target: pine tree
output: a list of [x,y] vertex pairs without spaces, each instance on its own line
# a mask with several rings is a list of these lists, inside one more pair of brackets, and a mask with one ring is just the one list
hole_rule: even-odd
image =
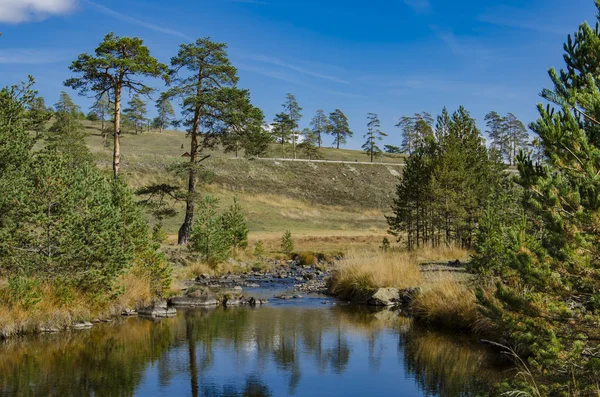
[[[485,270],[498,281],[494,293],[479,292],[479,298],[487,316],[497,324],[512,344],[524,347],[529,358],[527,362],[536,381],[540,395],[594,395],[598,392],[600,300],[600,234],[597,227],[600,210],[600,139],[600,112],[596,104],[600,101],[600,70],[596,61],[600,34],[600,22],[593,28],[584,22],[564,46],[566,69],[559,72],[552,68],[549,73],[554,88],[542,90],[542,96],[553,105],[537,105],[541,117],[529,127],[538,135],[545,155],[544,164],[538,164],[525,155],[516,156],[520,175],[518,182],[523,190],[523,214],[520,222],[513,222],[509,216],[499,219],[478,245],[478,254],[475,259],[477,268]],[[490,261],[494,234],[506,243],[502,262]],[[530,385],[520,384],[524,392],[531,392]],[[600,16],[600,1],[596,3]]]
[[78,59],[71,64],[70,70],[80,76],[66,80],[64,85],[78,90],[82,93],[93,92],[97,101],[106,93],[112,98],[114,107],[113,111],[114,123],[113,135],[114,139],[113,160],[113,171],[115,180],[119,174],[120,166],[121,102],[124,88],[136,94],[146,95],[153,90],[149,86],[139,81],[138,77],[161,77],[168,80],[167,66],[159,62],[151,56],[148,49],[140,38],[119,37],[111,33],[104,37],[103,41],[96,49],[94,55],[84,54],[79,55]]
[[340,149],[340,145],[347,143],[347,138],[353,136],[353,133],[350,129],[347,117],[345,115],[340,109],[336,109],[334,112],[330,113],[329,120],[329,128],[328,133],[334,136],[334,144],[336,144],[337,149]]
[[276,114],[275,118],[272,124],[273,128],[273,135],[278,139],[281,144],[282,156],[285,157],[285,145],[291,137],[293,130],[293,123],[288,114],[286,113],[280,113]]
[[372,163],[376,154],[382,153],[381,148],[377,145],[377,141],[381,141],[387,134],[380,130],[380,121],[377,114],[373,113],[368,113],[367,133],[363,137],[367,139],[362,147],[365,152],[370,156],[370,162]]
[[168,97],[165,93],[161,93],[156,101],[155,105],[158,113],[154,124],[159,128],[160,133],[162,133],[164,129],[171,125],[175,118],[175,111]]
[[387,145],[384,145],[384,150],[386,153],[393,154],[398,154],[402,153],[402,149],[398,146],[390,145],[385,144]]
[[403,116],[400,120],[395,126],[402,130],[402,143],[401,147],[402,153],[412,154],[415,149],[416,144],[415,123],[413,118],[408,116]]
[[210,196],[206,196],[201,200],[190,236],[190,249],[200,253],[203,259],[213,267],[224,261],[230,256],[231,250],[231,236],[223,226],[223,216],[217,213],[218,200]]
[[185,219],[179,230],[178,243],[183,246],[188,242],[194,218],[194,207],[198,177],[203,169],[201,164],[209,155],[199,158],[199,154],[204,150],[214,148],[230,130],[230,120],[231,102],[236,103],[243,94],[235,86],[238,80],[236,68],[231,64],[226,51],[226,44],[213,42],[208,38],[201,38],[190,44],[182,44],[177,55],[171,59],[172,73],[172,86],[167,96],[180,98],[181,102],[184,124],[188,129],[190,140],[190,160],[187,170],[188,176]]
[[291,232],[288,230],[286,230],[282,238],[281,243],[281,247],[280,245],[282,252],[283,252],[289,255],[293,252],[294,248],[294,246]]
[[316,142],[319,148],[321,148],[323,140],[323,135],[329,132],[329,121],[323,109],[319,109],[316,113],[311,122],[312,131],[316,138]]
[[242,140],[241,145],[244,150],[247,157],[260,157],[266,154],[270,144],[273,143],[273,135],[263,125],[261,128],[255,129],[250,130],[244,135]]
[[510,165],[515,164],[517,156],[520,150],[524,150],[527,146],[529,138],[527,129],[521,121],[517,119],[515,115],[509,112],[504,119],[506,139],[506,155]]
[[231,247],[235,250],[242,248],[246,248],[248,245],[248,235],[249,231],[244,214],[238,200],[234,196],[234,202],[227,212],[224,213],[222,219],[224,230],[228,234]]
[[296,150],[297,138],[298,134],[299,122],[302,117],[301,113],[302,109],[299,105],[294,95],[289,92],[286,96],[286,102],[282,105],[285,111],[289,117],[291,129],[292,147],[295,160],[296,158]]
[[506,152],[506,136],[504,128],[505,124],[505,121],[503,117],[495,111],[490,111],[485,117],[486,125],[488,129],[486,131],[491,141],[491,147],[492,151],[498,153],[502,154]]
[[47,130],[46,126],[48,122],[52,117],[53,113],[50,109],[46,107],[45,102],[43,97],[39,96],[34,98],[28,106],[28,117],[29,121],[30,129],[35,132],[36,137]]
[[91,161],[91,155],[85,141],[86,135],[83,126],[77,118],[77,112],[75,107],[61,106],[65,103],[62,99],[59,104],[55,105],[56,109],[64,109],[55,111],[55,120],[48,132],[46,140],[48,149],[56,151],[64,156],[68,160],[72,167],[76,167],[81,166]]
[[319,153],[319,149],[316,145],[317,141],[317,137],[311,129],[305,128],[303,131],[304,141],[297,146],[309,160],[316,159],[320,157]]
[[262,142],[264,137],[262,134],[263,130],[264,116],[262,111],[251,104],[249,91],[245,90],[233,91],[227,106],[229,108],[226,113],[226,122],[229,126],[228,132],[223,136],[222,141],[225,153],[234,152],[237,158],[240,150],[245,146],[254,147],[258,147],[250,142],[253,139],[260,139]]
[[433,127],[432,129],[433,120],[432,116],[426,112],[421,113],[417,113],[413,116],[403,116],[395,126],[402,129],[402,150],[404,153],[411,154],[420,146],[424,145],[426,141],[433,133]]
[[101,129],[104,134],[105,128],[105,122],[107,121],[107,117],[110,113],[112,104],[111,103],[108,93],[104,93],[96,100],[90,109],[90,111],[94,113],[98,118],[101,123]]
[[146,104],[137,94],[132,97],[128,103],[128,108],[124,109],[123,113],[125,117],[129,120],[134,127],[135,134],[138,134],[138,131],[143,133],[143,125],[146,120],[147,110]]

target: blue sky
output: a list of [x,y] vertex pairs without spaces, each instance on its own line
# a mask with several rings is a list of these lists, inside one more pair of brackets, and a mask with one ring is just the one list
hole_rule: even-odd
[[[250,89],[253,103],[262,108],[268,121],[281,109],[286,93],[293,92],[304,109],[301,127],[306,127],[317,109],[322,108],[329,112],[339,108],[347,115],[355,135],[346,146],[358,149],[362,144],[368,112],[378,112],[389,144],[400,144],[400,132],[394,125],[399,117],[423,111],[438,114],[444,105],[453,110],[462,104],[471,112],[484,131],[483,117],[488,111],[511,112],[528,124],[537,117],[536,107],[541,89],[549,85],[547,70],[550,66],[562,67],[562,46],[568,34],[574,32],[582,21],[596,22],[593,0],[485,0],[372,0],[368,2],[352,0],[95,0],[0,0],[0,85],[4,86],[25,80],[28,73],[36,78],[38,89],[50,105],[56,101],[61,90],[69,91],[85,110],[92,102],[61,86],[69,75],[68,65],[82,52],[92,52],[105,34],[112,31],[119,35],[134,35],[143,38],[153,54],[166,64],[177,51],[178,45],[198,37],[211,36],[214,40],[228,43],[230,56],[239,73],[241,87]],[[163,89],[160,82],[152,81],[156,88]]]

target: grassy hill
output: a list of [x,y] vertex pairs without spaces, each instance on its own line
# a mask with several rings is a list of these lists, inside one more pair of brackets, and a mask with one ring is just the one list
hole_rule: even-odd
[[[400,155],[386,155],[383,159],[386,165],[354,163],[369,160],[364,152],[354,150],[323,148],[320,153],[324,160],[348,161],[353,163],[297,162],[262,159],[250,160],[217,150],[208,152],[212,157],[204,162],[216,175],[211,183],[202,187],[200,191],[219,198],[223,207],[229,206],[236,195],[248,217],[251,240],[262,239],[268,247],[275,249],[278,240],[285,230],[292,230],[299,248],[332,249],[341,243],[358,244],[380,242],[387,227],[384,216],[391,204],[404,157]],[[184,179],[175,175],[168,169],[171,164],[189,161],[181,155],[188,150],[189,140],[184,132],[166,131],[161,134],[157,132],[138,134],[123,134],[122,139],[122,171],[134,188],[154,183],[167,183],[185,186]],[[85,122],[88,133],[87,143],[100,166],[110,170],[111,165],[112,147],[105,148],[98,124]],[[165,227],[173,242],[183,216],[183,206],[175,206],[178,212],[177,217],[166,220]],[[268,152],[268,158],[283,157],[280,145],[273,145]]]

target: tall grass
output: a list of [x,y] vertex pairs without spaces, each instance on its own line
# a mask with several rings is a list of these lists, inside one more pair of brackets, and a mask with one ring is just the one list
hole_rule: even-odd
[[345,299],[364,299],[373,291],[379,288],[386,287],[407,288],[421,285],[423,281],[418,264],[413,258],[411,253],[401,252],[392,252],[361,250],[351,250],[336,266],[332,272],[330,282],[330,292]]
[[77,322],[98,319],[105,319],[120,314],[123,309],[127,308],[136,309],[146,306],[155,298],[151,286],[151,280],[145,274],[134,267],[127,273],[121,276],[118,281],[116,290],[122,292],[114,300],[99,299],[94,294],[84,293],[71,286],[57,282],[43,281],[32,278],[23,280],[28,286],[27,290],[18,291],[5,280],[0,280],[0,339],[16,335],[35,333],[46,330],[60,330],[65,329]]
[[451,273],[446,273],[445,275],[429,285],[427,285],[422,294],[418,295],[412,304],[413,313],[416,318],[430,324],[435,324],[443,327],[457,329],[473,329],[478,322],[479,318],[476,302],[476,298],[472,288],[463,282],[459,282]]

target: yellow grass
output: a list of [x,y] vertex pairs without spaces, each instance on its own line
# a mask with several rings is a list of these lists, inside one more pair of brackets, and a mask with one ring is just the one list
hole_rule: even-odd
[[90,296],[74,289],[69,289],[70,298],[66,301],[55,284],[48,282],[41,282],[32,292],[37,292],[41,298],[37,303],[29,304],[9,298],[13,293],[5,281],[0,280],[0,335],[0,339],[15,335],[40,332],[45,329],[64,329],[79,321],[90,321],[96,319],[105,319],[120,314],[122,310],[126,308],[137,309],[148,305],[154,298],[150,284],[150,280],[135,268],[119,278],[117,288],[125,291],[112,301],[99,301]]
[[344,298],[362,298],[377,288],[388,287],[405,288],[419,286],[423,281],[418,264],[412,257],[412,254],[405,252],[391,252],[360,250],[352,250],[336,266],[332,272],[330,288],[331,292]]
[[443,277],[439,278],[433,283],[425,288],[422,294],[418,295],[412,305],[413,313],[415,317],[427,323],[434,324],[450,328],[461,328],[470,329],[474,328],[479,319],[475,295],[472,289],[466,284],[457,280],[451,273],[445,273]]

